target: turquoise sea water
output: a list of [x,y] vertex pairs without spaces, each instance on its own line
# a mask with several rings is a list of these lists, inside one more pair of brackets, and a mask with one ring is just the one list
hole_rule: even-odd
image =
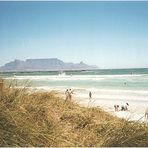
[[[66,72],[68,75],[72,75],[70,74],[75,75],[117,75],[132,74],[148,74],[148,68],[138,68],[134,69],[106,69],[90,70],[74,71],[68,71]],[[15,73],[17,75],[55,75],[59,74],[58,70],[57,72],[52,71],[54,72],[44,71],[45,72],[39,71],[38,71],[36,72],[8,72],[0,73],[8,76],[14,75],[13,74]]]
[[106,69],[82,71],[73,71],[65,72],[65,74],[59,75],[59,72],[21,72],[1,73],[1,74],[7,81],[11,81],[12,79],[16,79],[20,82],[29,81],[31,82],[32,86],[39,87],[47,87],[56,89],[57,88],[61,88],[65,89],[67,88],[86,89],[97,89],[126,90],[143,90],[148,91],[148,69],[144,68],[146,69]]

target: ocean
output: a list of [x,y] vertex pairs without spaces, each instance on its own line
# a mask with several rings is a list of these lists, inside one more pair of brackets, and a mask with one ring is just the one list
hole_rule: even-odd
[[140,91],[147,92],[148,90],[148,69],[105,69],[103,70],[99,69],[101,70],[81,71],[71,71],[60,74],[58,73],[60,72],[19,72],[11,73],[13,72],[7,73],[1,73],[2,76],[8,80],[14,79],[14,78],[18,80],[20,82],[26,81],[27,80],[31,82],[33,87],[44,87],[52,89],[60,88],[61,89],[65,89],[69,88],[78,89],[94,90],[101,90],[99,89],[114,91],[114,90],[125,91],[125,90],[130,91]]

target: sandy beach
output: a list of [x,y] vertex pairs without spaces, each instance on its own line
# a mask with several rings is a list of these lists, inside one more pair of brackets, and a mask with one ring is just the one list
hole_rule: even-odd
[[[111,114],[130,121],[135,121],[148,123],[148,120],[144,117],[146,109],[147,109],[147,105],[148,101],[146,99],[140,100],[136,99],[122,99],[123,97],[120,99],[114,98],[116,99],[108,98],[101,98],[97,93],[92,95],[94,95],[90,100],[88,94],[81,93],[76,91],[74,91],[72,99],[78,103],[83,106],[90,107],[99,107],[103,109],[103,110],[108,112],[111,113]],[[129,105],[127,111],[121,111],[121,106],[126,104],[127,101]],[[115,105],[119,105],[119,111],[115,111],[114,106]],[[64,93],[64,92],[59,91],[62,93],[63,97],[65,96]]]
[[[118,117],[123,118],[130,121],[136,121],[141,122],[148,123],[148,119],[145,118],[145,112],[148,106],[148,99],[147,101],[148,92],[146,91],[141,91],[117,90],[113,90],[95,89],[88,89],[88,90],[84,89],[77,89],[73,87],[74,88],[71,88],[73,92],[72,96],[72,100],[83,106],[88,107],[99,107],[103,109],[105,111],[113,115]],[[27,87],[32,91],[39,91],[44,92],[57,91],[62,97],[64,99],[66,98],[65,94],[65,90],[67,89],[61,88],[56,88],[45,86],[43,87]],[[121,106],[126,104],[127,103],[129,104],[128,109],[127,111],[121,111]],[[119,111],[115,111],[114,105],[119,105]],[[89,90],[92,92],[92,97],[90,100],[89,97]],[[21,85],[20,88],[22,87]]]

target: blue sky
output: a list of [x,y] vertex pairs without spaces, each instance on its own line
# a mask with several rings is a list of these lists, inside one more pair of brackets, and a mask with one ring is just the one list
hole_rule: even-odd
[[101,68],[129,68],[148,67],[148,2],[82,2],[29,2],[0,2],[0,66],[15,59],[19,59],[24,60],[30,58],[58,58],[66,62],[73,62],[77,63],[83,61],[88,64],[94,64]]

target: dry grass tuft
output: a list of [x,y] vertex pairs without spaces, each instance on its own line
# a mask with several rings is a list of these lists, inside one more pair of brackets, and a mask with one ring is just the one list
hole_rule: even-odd
[[4,90],[3,95],[0,101],[0,146],[53,146],[51,147],[60,146],[70,146],[68,147],[77,146],[84,146],[89,147],[93,146],[106,147],[118,146],[123,147],[132,146],[141,147],[148,146],[148,127],[147,125],[134,122],[129,122],[122,119],[116,118],[103,111],[99,108],[89,108],[81,107],[77,104],[73,102],[65,101],[55,92],[34,92],[30,93],[30,92],[26,87],[22,88],[17,88],[13,84],[5,86]]

